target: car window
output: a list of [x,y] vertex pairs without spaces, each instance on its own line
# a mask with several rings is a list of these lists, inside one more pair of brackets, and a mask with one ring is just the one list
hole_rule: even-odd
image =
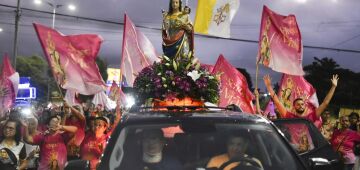
[[282,124],[277,124],[278,128],[282,131],[286,138],[297,152],[300,153],[308,152],[314,149],[314,143],[310,133],[309,129],[307,125],[303,123],[280,123]]
[[300,162],[280,137],[278,133],[270,126],[263,124],[245,124],[223,123],[177,123],[160,125],[159,124],[147,125],[138,125],[128,126],[122,129],[110,157],[109,165],[110,169],[120,169],[124,170],[131,169],[142,169],[146,168],[150,169],[159,167],[175,169],[218,168],[230,169],[235,168],[243,169],[247,167],[270,170],[287,169],[301,169]]

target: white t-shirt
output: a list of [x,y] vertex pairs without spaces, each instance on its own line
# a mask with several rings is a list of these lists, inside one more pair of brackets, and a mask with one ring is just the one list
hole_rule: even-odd
[[19,142],[19,145],[15,145],[11,147],[9,147],[5,146],[3,142],[1,142],[0,145],[0,149],[6,148],[12,151],[13,152],[17,159],[17,164],[19,165],[20,160],[19,162],[19,160],[20,154],[22,150],[22,149],[26,149],[24,148],[24,144],[23,142]]

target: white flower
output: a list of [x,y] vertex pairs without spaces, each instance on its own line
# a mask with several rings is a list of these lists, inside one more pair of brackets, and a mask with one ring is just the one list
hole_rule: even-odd
[[195,81],[200,78],[200,77],[202,73],[200,73],[196,70],[191,71],[193,72],[188,72],[187,76],[191,77],[193,80],[194,81]]

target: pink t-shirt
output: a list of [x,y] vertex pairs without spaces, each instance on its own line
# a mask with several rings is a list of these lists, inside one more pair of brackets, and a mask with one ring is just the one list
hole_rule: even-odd
[[108,135],[105,135],[105,134],[100,138],[97,139],[94,133],[90,132],[88,132],[85,137],[82,144],[81,145],[80,156],[81,154],[81,159],[86,160],[90,160],[91,166],[92,167],[96,166],[96,165],[100,158],[103,152],[106,145],[106,142],[108,138]]
[[302,116],[296,114],[291,112],[287,112],[285,116],[283,117],[286,118],[303,118],[308,120],[314,123],[314,124],[317,128],[321,128],[321,124],[322,124],[321,118],[316,116],[316,112],[311,112],[306,115]]
[[70,118],[68,119],[66,119],[65,125],[69,126],[73,126],[77,127],[77,129],[76,133],[69,133],[67,134],[67,138],[69,138],[69,143],[68,141],[67,146],[68,156],[80,156],[80,146],[85,136],[85,120],[75,119],[75,120]]
[[67,161],[67,152],[65,142],[66,142],[66,138],[64,133],[57,133],[52,135],[48,134],[44,135],[45,134],[38,134],[33,137],[34,144],[36,145],[40,145],[40,157],[41,159],[39,165],[39,170],[45,170],[52,169],[49,167],[54,166],[58,166],[60,170],[64,169],[65,164]]
[[73,141],[76,146],[80,146],[85,136],[85,128],[86,124],[85,120],[80,120],[78,119],[75,121],[70,118],[69,118],[67,119],[66,120],[65,125],[70,126],[76,126],[77,128],[77,130],[75,134],[72,134],[68,133],[69,137],[70,138],[74,137],[74,139],[70,139],[75,141]]
[[353,152],[354,142],[360,142],[360,135],[356,132],[349,129],[345,130],[346,131],[335,130],[332,137],[330,141],[334,150],[336,151],[337,150],[342,154],[345,161],[344,163],[347,164],[354,164],[355,162],[355,156]]

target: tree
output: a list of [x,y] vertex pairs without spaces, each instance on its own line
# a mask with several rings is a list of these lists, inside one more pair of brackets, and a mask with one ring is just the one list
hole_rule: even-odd
[[38,56],[25,57],[23,56],[18,56],[17,59],[16,65],[17,71],[21,77],[30,77],[30,84],[37,89],[37,95],[36,93],[37,98],[41,101],[46,101],[48,96],[48,80],[49,82],[50,88],[51,88],[55,85],[56,87],[56,85],[53,79],[49,79],[49,77],[53,77],[48,75],[48,66],[47,62],[45,62],[43,58]]
[[[30,82],[32,86],[37,88],[37,96],[38,100],[43,101],[47,101],[48,97],[50,97],[50,93],[49,95],[48,92],[59,91],[59,88],[56,83],[54,79],[51,71],[47,63],[42,57],[38,56],[24,57],[26,56],[18,56],[17,59],[16,67],[18,72],[19,72],[20,76],[25,77],[31,77]],[[107,71],[107,63],[98,57],[97,56],[96,62],[98,66],[101,75],[104,80],[105,81],[106,81],[108,76]],[[62,90],[62,94],[64,95],[66,91]],[[48,88],[49,85],[49,90]]]
[[360,103],[360,73],[356,73],[348,69],[341,68],[333,59],[329,58],[324,58],[320,59],[314,56],[314,62],[311,64],[304,67],[304,71],[306,72],[305,78],[312,84],[317,91],[317,95],[320,103],[322,102],[331,86],[330,78],[334,74],[338,74],[340,78],[333,98],[331,102],[331,105],[353,107],[351,108],[360,107],[356,104]]
[[108,66],[106,62],[106,61],[103,60],[99,57],[97,57],[96,60],[96,64],[98,65],[99,71],[104,81],[106,82],[108,78],[107,68]]

